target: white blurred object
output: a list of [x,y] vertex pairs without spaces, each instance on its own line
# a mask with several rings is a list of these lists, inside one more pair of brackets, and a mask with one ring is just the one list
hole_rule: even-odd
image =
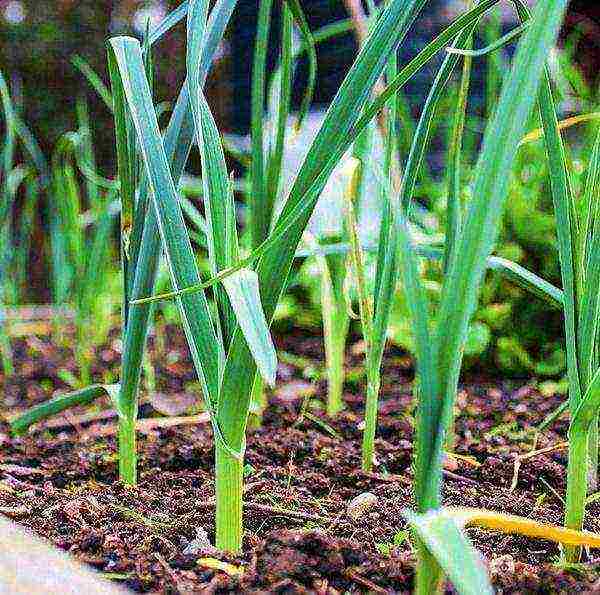
[[164,18],[166,17],[167,13],[166,9],[162,2],[156,1],[147,3],[136,11],[133,16],[133,27],[141,34],[145,33],[148,21],[151,29],[159,25]]
[[[468,8],[467,2],[464,0],[448,0],[442,11],[443,16],[447,19],[450,20],[465,12]],[[500,11],[501,20],[504,25],[509,25],[517,23],[519,20],[513,6],[509,3],[502,3],[492,9],[495,11]],[[535,5],[535,0],[525,0],[525,3],[532,7]]]
[[53,595],[117,595],[126,593],[122,589],[102,579],[63,552],[43,541],[36,536],[0,516],[0,595],[32,595],[36,594]]
[[[317,239],[338,235],[342,231],[343,217],[343,208],[349,181],[345,164],[350,155],[350,150],[335,168],[322,192],[311,219],[308,228],[309,233]],[[283,159],[282,192],[279,203],[279,210],[287,198],[297,174],[325,117],[325,111],[311,111],[307,116],[299,133],[294,135],[291,129],[294,118],[290,119]],[[363,243],[372,243],[376,241],[380,223],[380,204],[378,183],[372,167],[368,167],[366,172],[365,187],[362,201],[358,208],[359,222],[359,235]],[[382,143],[378,132],[374,132],[371,159],[376,171],[382,169],[383,156]]]
[[12,0],[5,7],[3,12],[5,20],[9,23],[13,25],[21,24],[25,20],[26,16],[26,11],[24,6],[21,1],[16,0]]

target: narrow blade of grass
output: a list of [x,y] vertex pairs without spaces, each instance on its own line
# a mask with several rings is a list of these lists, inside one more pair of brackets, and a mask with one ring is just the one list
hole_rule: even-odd
[[[129,111],[136,129],[137,137],[145,164],[153,203],[163,246],[166,252],[172,283],[177,288],[199,284],[199,274],[181,211],[155,113],[142,59],[140,43],[132,38],[118,37],[111,39],[109,47],[111,59],[118,71]],[[179,297],[186,334],[196,369],[203,388],[203,394],[211,411],[218,399],[218,384],[224,353],[216,336],[207,301],[203,292]]]
[[108,395],[114,402],[121,387],[117,384],[113,385],[91,385],[80,390],[56,397],[37,406],[32,408],[17,418],[10,421],[11,430],[18,435],[25,433],[30,426],[51,416],[76,406],[89,404],[101,397]]
[[249,199],[252,247],[258,246],[268,235],[270,227],[273,208],[273,199],[267,192],[267,177],[265,163],[264,115],[265,105],[265,95],[267,52],[271,23],[272,0],[260,0],[257,19],[257,26],[252,73],[251,133],[252,152],[251,169],[251,176],[252,190]]
[[509,172],[541,79],[547,54],[554,42],[566,8],[566,1],[557,1],[537,5],[535,15],[528,30],[521,40],[510,72],[504,84],[497,110],[486,131],[483,147],[476,170],[473,197],[466,221],[457,246],[457,258],[452,262],[443,291],[435,343],[437,364],[440,372],[440,387],[443,397],[436,400],[427,428],[420,432],[421,436],[435,437],[436,445],[428,465],[428,486],[421,500],[428,507],[439,507],[440,460],[445,431],[452,412],[461,361],[461,355],[470,319],[475,307],[487,259],[494,246],[508,188]]

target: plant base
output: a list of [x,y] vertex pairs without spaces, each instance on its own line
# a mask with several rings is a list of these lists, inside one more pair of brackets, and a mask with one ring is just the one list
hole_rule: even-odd
[[136,421],[135,417],[130,418],[124,417],[119,417],[119,479],[124,483],[128,485],[136,485],[137,481],[137,462],[136,439]]
[[242,502],[243,480],[243,461],[233,457],[217,439],[215,449],[215,469],[216,475],[215,479],[216,497],[216,547],[221,550],[236,553],[241,551],[242,543]]

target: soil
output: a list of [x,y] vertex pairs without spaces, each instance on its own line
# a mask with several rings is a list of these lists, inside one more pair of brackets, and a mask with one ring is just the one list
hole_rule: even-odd
[[[2,394],[0,433],[0,512],[44,537],[109,578],[134,591],[166,593],[410,593],[415,559],[401,511],[413,506],[411,469],[413,424],[412,363],[404,353],[392,349],[386,354],[378,431],[376,472],[367,475],[359,469],[363,391],[361,343],[355,340],[349,348],[346,410],[335,420],[328,419],[319,406],[327,389],[322,377],[322,339],[297,332],[278,341],[280,359],[277,388],[273,393],[261,427],[249,430],[246,463],[244,555],[223,555],[214,549],[213,440],[202,414],[192,423],[163,428],[155,423],[167,400],[176,414],[198,412],[196,379],[181,333],[169,325],[151,343],[151,356],[156,372],[156,388],[143,402],[139,417],[150,419],[139,433],[139,486],[133,489],[117,482],[115,424],[108,400],[52,419],[20,438],[11,436],[5,419],[67,387],[65,370],[77,373],[71,350],[35,336],[15,340],[16,375],[0,379]],[[510,382],[471,375],[461,387],[457,403],[455,455],[446,460],[444,496],[445,504],[480,507],[523,515],[550,523],[561,524],[567,455],[563,445],[567,426],[565,415],[538,436],[534,428],[566,398],[562,395],[544,396],[533,382]],[[584,563],[567,568],[559,564],[559,547],[553,543],[469,528],[468,535],[483,554],[497,593],[541,593],[600,592],[600,558],[595,550],[586,552]],[[120,343],[116,335],[96,353],[93,374],[97,381],[113,382],[118,376]],[[377,496],[357,520],[347,513],[351,500],[366,491]],[[590,503],[585,528],[600,532],[600,501]],[[518,456],[537,450],[544,452],[518,460]]]

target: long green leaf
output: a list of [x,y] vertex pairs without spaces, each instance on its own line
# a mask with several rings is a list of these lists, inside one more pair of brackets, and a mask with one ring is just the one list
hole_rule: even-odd
[[[185,225],[158,125],[146,76],[139,42],[132,38],[119,37],[111,39],[109,46],[111,57],[118,69],[129,111],[135,127],[140,148],[143,157],[162,242],[167,258],[172,282],[175,288],[185,287],[199,283],[199,273]],[[206,298],[203,292],[179,297],[179,304],[194,364],[202,386],[205,399],[210,411],[218,400],[218,386],[224,353],[215,333]]]
[[[202,90],[202,52],[208,7],[208,2],[192,0],[189,5],[187,29],[188,33],[187,60],[188,84],[190,95],[190,103],[194,119],[198,144],[201,153],[202,165],[203,199],[205,208],[208,234],[207,238],[210,262],[213,275],[233,265],[238,259],[238,250],[234,200],[218,131]],[[219,317],[219,331],[226,351],[236,325],[235,316],[223,287],[217,286],[215,290]]]
[[307,20],[299,0],[285,0],[287,6],[292,13],[301,35],[303,43],[303,49],[308,53],[308,78],[305,92],[300,106],[296,123],[296,129],[300,128],[309,109],[313,98],[317,74],[317,66],[316,41],[310,30]]
[[109,111],[113,112],[113,100],[110,91],[96,72],[92,68],[86,60],[77,54],[74,54],[71,58],[72,63],[86,78],[92,87],[105,104]]
[[293,78],[293,27],[292,14],[286,3],[283,7],[281,21],[281,46],[280,65],[272,81],[274,101],[274,105],[270,110],[273,120],[271,124],[272,130],[267,165],[265,173],[266,179],[265,191],[269,207],[271,211],[276,202],[280,188],[285,142],[291,102]]
[[456,48],[449,48],[446,50],[450,53],[454,53],[469,57],[481,57],[489,54],[509,44],[517,38],[528,28],[529,24],[525,22],[515,28],[508,33],[501,37],[491,44],[482,48],[475,50]]
[[65,395],[61,395],[28,410],[27,412],[10,422],[11,430],[18,435],[23,434],[30,426],[51,416],[78,405],[86,405],[103,396],[108,395],[111,399],[115,400],[120,388],[118,384],[111,385],[91,385],[85,388]]
[[[459,61],[459,56],[449,53],[445,58],[436,76],[428,95],[419,120],[407,162],[405,166],[405,174],[403,179],[400,204],[403,209],[408,210],[411,202],[420,168],[425,155],[436,110],[443,93],[454,70]],[[462,31],[456,39],[455,47],[464,47],[469,41],[472,36],[476,22]]]
[[189,0],[185,0],[176,8],[167,15],[150,33],[148,37],[150,45],[154,45],[156,43],[168,32],[181,21],[185,19],[188,11]]
[[581,260],[580,269],[585,271],[584,289],[580,306],[580,316],[579,335],[581,375],[582,383],[591,378],[595,364],[595,351],[598,332],[598,321],[600,317],[600,214],[598,208],[598,198],[600,194],[600,132],[599,130],[590,159],[584,195],[584,217],[582,222],[578,256]]
[[466,221],[457,246],[457,257],[452,263],[444,285],[439,313],[435,346],[442,398],[438,397],[432,405],[433,414],[420,432],[422,439],[430,440],[435,437],[435,447],[428,462],[420,465],[422,469],[429,469],[426,489],[417,497],[422,507],[439,507],[440,461],[446,427],[451,416],[469,321],[475,308],[480,285],[485,271],[486,261],[494,246],[508,188],[510,170],[543,74],[545,59],[556,38],[566,6],[566,0],[556,0],[536,5],[535,15],[528,30],[520,42],[510,73],[504,84],[497,110],[486,131],[483,148],[477,166],[472,200]]
[[270,386],[274,386],[277,364],[276,353],[262,309],[258,281],[258,277],[255,272],[247,269],[243,269],[226,278],[223,283],[249,348],[263,378]]
[[251,171],[252,192],[249,198],[251,239],[253,248],[257,246],[268,236],[273,209],[273,197],[267,193],[267,176],[265,161],[264,117],[267,51],[271,22],[271,13],[273,0],[260,0],[259,4],[252,73],[251,133],[252,152]]

